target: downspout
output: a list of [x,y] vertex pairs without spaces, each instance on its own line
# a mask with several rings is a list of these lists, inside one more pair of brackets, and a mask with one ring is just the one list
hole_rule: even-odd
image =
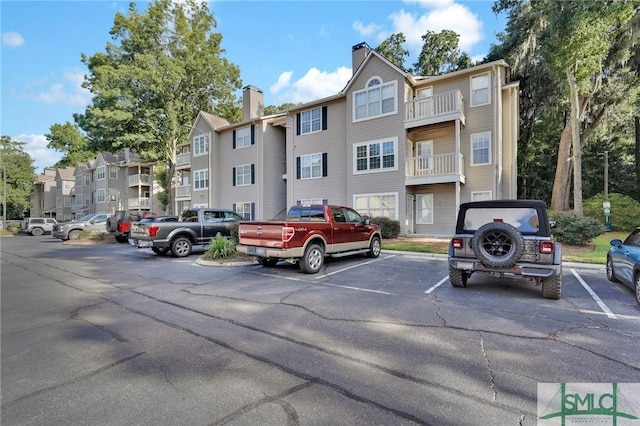
[[502,101],[500,85],[501,79],[495,64],[492,66],[495,83],[495,93],[496,101],[494,105],[494,132],[497,149],[495,151],[496,168],[495,187],[495,199],[502,199],[501,185],[503,169],[503,146],[502,123]]

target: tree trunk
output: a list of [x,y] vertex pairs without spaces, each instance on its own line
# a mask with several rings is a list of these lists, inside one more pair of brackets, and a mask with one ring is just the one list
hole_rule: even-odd
[[635,156],[636,186],[637,184],[636,193],[637,199],[640,200],[640,117],[635,117]]
[[572,164],[571,163],[571,153],[572,131],[570,120],[568,120],[561,134],[557,158],[556,170],[551,200],[551,209],[555,211],[561,212],[569,210],[569,203],[570,185]]
[[567,76],[570,88],[571,114],[569,121],[572,131],[573,174],[574,188],[573,186],[574,202],[574,212],[579,218],[583,218],[582,182],[581,145],[579,128],[580,120],[580,110],[578,88],[572,71],[567,68]]

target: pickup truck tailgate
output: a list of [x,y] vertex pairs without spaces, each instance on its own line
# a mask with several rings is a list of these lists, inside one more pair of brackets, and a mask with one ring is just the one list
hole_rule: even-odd
[[282,248],[283,246],[282,232],[283,227],[287,225],[283,222],[241,222],[239,226],[239,244],[251,246]]

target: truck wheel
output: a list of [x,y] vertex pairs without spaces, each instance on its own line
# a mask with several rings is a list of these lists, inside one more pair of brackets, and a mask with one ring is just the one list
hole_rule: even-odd
[[524,250],[524,240],[522,235],[515,227],[503,222],[491,222],[480,227],[475,233],[471,242],[473,251],[479,260],[486,266],[498,268],[509,268],[515,265],[522,255]]
[[368,253],[367,254],[368,257],[372,258],[376,258],[380,255],[381,249],[381,245],[380,238],[376,236],[374,236],[371,241],[370,245],[370,249]]
[[267,267],[272,267],[276,266],[279,261],[279,259],[267,258],[258,258],[258,261],[262,266]]
[[81,235],[81,231],[79,230],[73,230],[69,232],[68,237],[69,240],[76,240],[80,239]]
[[168,247],[152,247],[152,250],[155,254],[160,255],[165,255],[169,253],[170,251]]
[[171,245],[171,251],[174,257],[185,257],[191,254],[192,246],[191,242],[188,238],[184,237],[179,237],[173,241]]
[[310,244],[305,251],[302,259],[300,259],[299,264],[301,271],[308,274],[313,274],[318,272],[323,264],[324,258],[324,254],[323,250],[321,246],[317,244]]
[[463,270],[457,269],[449,266],[449,281],[453,287],[459,287],[464,288],[467,284],[468,274]]
[[549,299],[553,299],[557,300],[561,298],[562,288],[562,275],[560,274],[546,279],[542,279],[542,289],[543,297]]
[[43,235],[44,232],[42,228],[39,228],[37,227],[32,229],[31,234],[34,236],[39,236]]
[[126,235],[120,235],[115,237],[116,241],[120,243],[127,243],[128,241],[128,236]]

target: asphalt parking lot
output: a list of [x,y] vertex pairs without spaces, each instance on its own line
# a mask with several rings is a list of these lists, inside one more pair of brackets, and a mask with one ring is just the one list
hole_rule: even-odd
[[47,236],[2,238],[2,424],[381,424],[488,424],[536,424],[538,383],[640,383],[640,355],[636,345],[640,332],[640,312],[630,289],[607,281],[603,267],[564,265],[562,300],[543,299],[540,288],[528,281],[472,276],[466,288],[452,288],[448,282],[446,262],[438,258],[383,252],[379,258],[354,257],[328,261],[320,273],[310,276],[283,262],[273,269],[259,266],[215,267],[199,262],[199,254],[180,259],[158,255],[123,244],[67,245]]

